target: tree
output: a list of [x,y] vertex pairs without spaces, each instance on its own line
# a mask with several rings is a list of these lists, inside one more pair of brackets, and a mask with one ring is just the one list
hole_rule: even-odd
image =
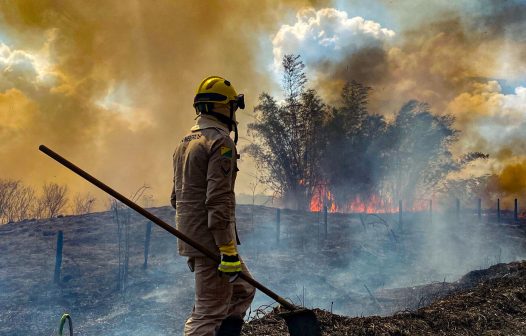
[[20,221],[31,217],[33,204],[36,199],[34,189],[28,186],[25,186],[20,183],[17,188],[11,199],[10,205],[6,209],[6,216],[8,221]]
[[96,200],[92,195],[88,193],[83,195],[79,193],[77,193],[74,198],[73,201],[73,213],[76,215],[81,215],[86,214],[91,212]]
[[342,90],[341,96],[342,106],[337,112],[341,118],[343,130],[345,135],[353,140],[357,139],[358,135],[363,134],[363,127],[368,116],[367,104],[368,102],[368,96],[371,88],[355,81],[351,81],[346,83]]
[[371,88],[355,81],[350,81],[342,88],[340,106],[332,107],[325,105],[315,90],[305,88],[308,82],[300,56],[284,55],[282,63],[283,68],[282,89],[284,99],[279,101],[267,93],[262,93],[254,112],[256,121],[248,125],[249,134],[255,141],[245,149],[255,160],[262,173],[260,181],[276,192],[290,206],[304,210],[313,201],[318,209],[324,204],[344,211],[353,209],[348,206],[358,200],[363,206],[372,203],[391,210],[398,200],[411,201],[441,188],[449,173],[460,170],[474,160],[488,158],[484,153],[469,153],[456,160],[448,148],[458,140],[459,132],[453,127],[454,117],[450,115],[439,115],[432,113],[428,104],[413,100],[407,102],[389,122],[383,116],[369,112],[367,105]]
[[414,199],[424,197],[435,190],[439,190],[449,173],[460,170],[474,160],[488,158],[482,153],[469,153],[454,161],[449,147],[458,140],[459,131],[453,127],[454,117],[450,115],[436,115],[431,112],[428,104],[413,100],[406,103],[398,112],[392,122],[388,122],[381,116],[367,113],[367,97],[370,89],[356,82],[349,82],[342,90],[342,106],[333,109],[325,128],[328,137],[327,160],[324,166],[324,174],[328,187],[333,196],[333,201],[342,209],[353,200],[360,199],[364,204],[375,198],[390,208],[399,200],[403,199],[411,203]]
[[46,218],[47,212],[46,206],[43,197],[37,197],[34,202],[34,206],[32,208],[32,216],[37,219],[42,219]]
[[17,189],[20,182],[12,180],[6,180],[0,179],[0,219],[1,223],[7,222],[8,213],[12,203],[12,199],[14,194],[15,194]]
[[64,208],[68,201],[67,194],[67,185],[60,185],[56,183],[50,183],[43,186],[43,194],[41,198],[42,205],[44,209],[45,214],[48,218],[52,218],[57,216]]
[[259,98],[259,102],[254,111],[256,121],[248,125],[249,133],[254,138],[254,142],[244,149],[255,159],[257,165],[265,172],[260,180],[284,198],[286,204],[301,209],[306,208],[316,186],[321,179],[321,160],[324,150],[325,143],[322,130],[326,112],[326,107],[315,90],[305,88],[307,81],[304,71],[304,65],[299,56],[291,55],[284,55],[282,63],[283,68],[282,89],[285,98],[283,103],[278,103],[273,97],[266,93],[262,93]]
[[382,116],[369,114],[367,108],[368,96],[371,88],[352,80],[343,87],[341,95],[341,106],[332,109],[325,128],[327,136],[327,151],[323,169],[327,187],[334,196],[334,200],[340,208],[345,206],[349,201],[356,198],[367,199],[373,192],[378,190],[379,177],[383,174],[384,166],[382,160],[382,150],[386,144],[382,143],[386,128],[386,122]]
[[35,200],[35,193],[32,187],[22,185],[22,181],[16,180],[0,180],[0,223],[20,221],[21,220],[29,218],[32,212],[32,208]]
[[426,198],[426,196],[442,189],[448,175],[452,172],[459,171],[471,162],[480,159],[487,159],[488,155],[477,152],[468,153],[456,160],[450,151],[451,145],[458,141],[460,132],[452,126],[455,120],[453,115],[437,115],[432,113],[428,104],[414,100],[410,100],[402,107],[392,123],[388,124],[384,143],[390,142],[390,146],[385,146],[384,158],[387,171],[385,172],[381,188],[387,191],[393,200],[399,200],[404,199],[410,202],[418,198]]
[[449,164],[451,157],[449,150],[450,145],[458,139],[458,131],[452,127],[454,119],[451,115],[438,116],[431,113],[428,104],[412,100],[408,102],[400,109],[393,123],[389,124],[386,134],[392,145],[386,156],[386,160],[390,173],[385,176],[383,187],[390,191],[394,201],[402,199],[411,200],[418,196],[417,191],[427,193],[435,186],[438,181],[446,176],[453,166]]

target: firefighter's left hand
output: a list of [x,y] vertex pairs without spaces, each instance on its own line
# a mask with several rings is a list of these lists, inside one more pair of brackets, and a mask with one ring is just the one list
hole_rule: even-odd
[[224,274],[230,277],[229,281],[232,282],[236,280],[242,270],[241,264],[234,241],[232,241],[227,244],[218,247],[221,253],[221,262],[218,267],[218,270],[220,275]]
[[236,280],[242,270],[240,260],[238,254],[231,256],[232,255],[221,254],[221,262],[218,267],[218,270],[221,275],[224,274],[230,277],[229,281],[232,282]]

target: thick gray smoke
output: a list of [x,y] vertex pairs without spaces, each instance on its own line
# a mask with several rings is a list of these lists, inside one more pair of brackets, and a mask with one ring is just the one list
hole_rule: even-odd
[[[446,211],[430,213],[425,211],[417,213],[404,213],[402,225],[397,214],[372,214],[352,215],[328,214],[328,235],[325,239],[323,217],[318,214],[307,215],[297,212],[283,210],[281,214],[281,237],[279,245],[276,241],[276,222],[271,219],[275,210],[256,208],[254,226],[242,226],[242,240],[241,253],[256,277],[261,281],[296,303],[331,310],[337,313],[351,316],[375,314],[388,314],[401,310],[415,308],[431,299],[435,292],[415,290],[412,297],[398,297],[392,289],[417,286],[434,283],[454,282],[470,271],[487,268],[493,264],[518,260],[526,257],[526,250],[514,235],[519,234],[513,227],[503,223],[497,224],[495,215],[483,215],[481,223],[472,209],[461,210],[460,221],[456,217],[453,206]],[[272,300],[258,293],[253,308],[270,304]],[[241,218],[249,218],[249,214],[242,214]]]

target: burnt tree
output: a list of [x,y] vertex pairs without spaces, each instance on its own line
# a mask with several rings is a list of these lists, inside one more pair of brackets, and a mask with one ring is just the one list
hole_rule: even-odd
[[262,173],[261,181],[283,197],[287,205],[305,210],[313,201],[314,208],[321,209],[323,205],[337,205],[336,209],[347,211],[354,209],[353,203],[367,204],[373,203],[375,207],[385,207],[387,211],[394,209],[398,200],[405,200],[411,209],[413,200],[424,198],[431,192],[445,190],[448,186],[447,177],[451,172],[458,171],[474,160],[488,158],[484,153],[469,153],[455,159],[450,151],[451,145],[459,140],[459,131],[454,128],[454,117],[448,114],[432,113],[428,104],[414,100],[409,101],[391,118],[386,119],[381,115],[368,111],[368,101],[371,88],[355,81],[348,82],[342,89],[339,106],[333,107],[325,104],[314,89],[306,89],[307,79],[299,56],[285,55],[283,59],[282,101],[262,92],[254,112],[255,122],[248,125],[249,133],[255,141],[245,149],[255,160]]
[[341,105],[331,110],[325,129],[327,136],[327,158],[324,162],[324,175],[328,188],[334,194],[337,204],[341,206],[357,196],[366,200],[374,191],[378,190],[379,176],[383,176],[385,167],[382,160],[383,150],[387,144],[382,143],[386,129],[386,122],[382,116],[369,114],[367,110],[368,96],[371,88],[352,80],[343,87],[341,94]]
[[304,71],[304,66],[299,56],[285,55],[282,64],[283,68],[282,89],[284,97],[283,103],[278,103],[275,98],[266,93],[262,93],[259,98],[259,104],[255,107],[254,116],[256,121],[248,125],[249,133],[255,141],[244,149],[254,158],[258,166],[264,172],[261,178],[262,182],[269,186],[276,192],[282,196],[287,205],[300,209],[308,209],[309,202],[316,187],[321,181],[321,162],[325,144],[322,128],[324,123],[326,107],[315,90],[305,88],[307,81]]

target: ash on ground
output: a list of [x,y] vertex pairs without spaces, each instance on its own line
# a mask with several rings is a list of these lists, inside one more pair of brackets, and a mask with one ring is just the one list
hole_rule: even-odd
[[[338,317],[318,310],[326,335],[365,334],[388,334],[388,330],[409,330],[406,334],[460,332],[477,335],[498,325],[506,336],[519,323],[509,305],[522,312],[520,291],[522,278],[510,275],[500,277],[513,283],[509,292],[503,282],[477,289],[471,285],[485,279],[483,270],[493,265],[526,259],[526,220],[514,221],[512,213],[503,213],[500,223],[494,213],[486,213],[480,218],[473,212],[453,213],[404,213],[401,223],[398,214],[328,214],[327,227],[322,213],[282,210],[278,227],[276,208],[239,204],[235,210],[241,243],[238,250],[256,279],[295,304],[323,309],[342,316],[385,316],[360,319]],[[104,212],[42,220],[31,220],[3,225],[0,229],[0,335],[56,335],[59,317],[66,311],[73,317],[75,334],[82,335],[144,336],[149,335],[182,335],[183,325],[193,305],[193,274],[189,272],[185,258],[178,255],[175,237],[155,225],[151,229],[147,266],[144,262],[148,221],[135,213],[122,210],[117,219],[114,212]],[[267,329],[252,331],[262,323],[257,321],[260,306],[276,306],[268,297],[258,293],[247,317],[247,332],[264,336],[271,324],[273,332],[280,332],[281,320],[273,321],[273,314],[264,317]],[[59,231],[63,232],[62,262],[58,281],[54,281],[56,245]],[[174,211],[169,206],[149,209],[174,226]],[[462,290],[475,292],[456,299],[443,299]],[[470,298],[479,300],[478,305],[467,305]],[[386,317],[401,311],[412,312]],[[461,276],[476,269],[466,277]]]
[[[323,335],[339,336],[350,335],[456,335],[526,335],[526,262],[516,262],[496,265],[486,270],[470,272],[458,282],[446,285],[450,288],[450,293],[427,306],[414,311],[403,311],[387,317],[374,316],[353,318],[337,315],[321,309],[313,309],[320,323]],[[274,336],[288,335],[285,323],[279,316],[278,308],[260,318],[254,319],[244,327],[243,335]]]

